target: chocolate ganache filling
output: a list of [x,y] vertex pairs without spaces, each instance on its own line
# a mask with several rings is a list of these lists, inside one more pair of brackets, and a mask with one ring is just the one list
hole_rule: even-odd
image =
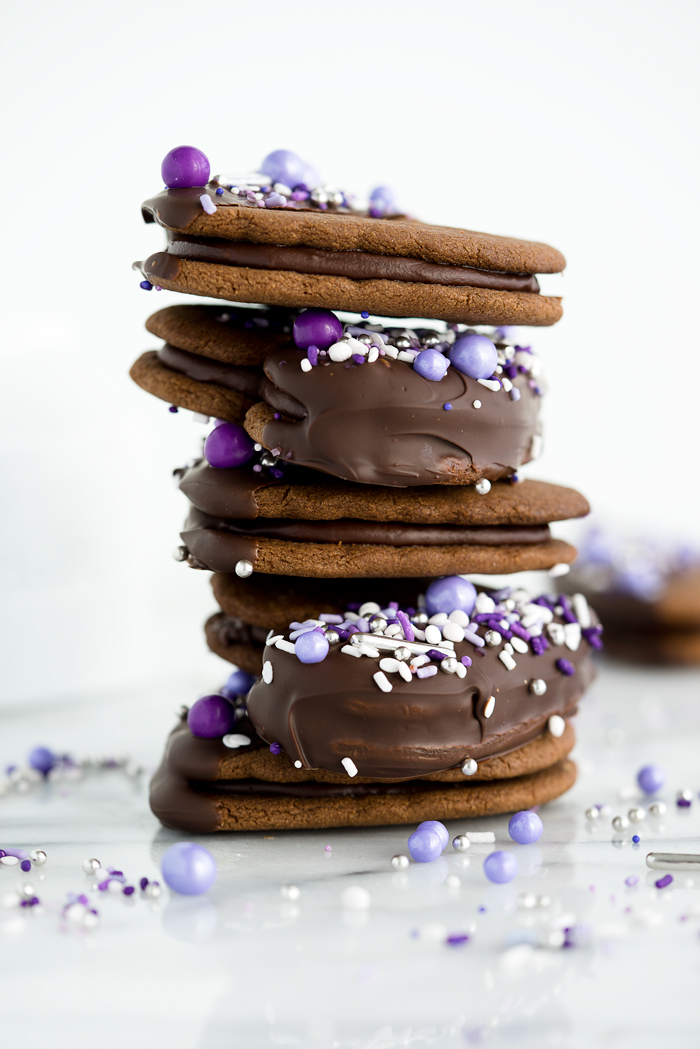
[[473,287],[538,294],[539,286],[536,276],[528,274],[515,274],[430,262],[417,258],[376,254],[358,250],[340,251],[301,246],[285,246],[250,243],[219,238],[209,238],[169,232],[166,252],[170,256],[191,261],[278,271],[289,271],[311,275],[341,277],[357,280],[393,280],[412,283],[433,284],[456,287]]
[[158,361],[170,370],[183,374],[194,380],[219,386],[239,393],[250,399],[254,399],[260,395],[260,388],[264,375],[261,368],[241,367],[215,360],[165,344],[157,353]]
[[302,351],[275,351],[266,360],[264,369],[269,382],[260,391],[271,408],[287,417],[265,421],[262,442],[283,459],[351,481],[392,486],[409,486],[451,482],[465,483],[464,470],[491,480],[509,476],[530,459],[533,439],[537,433],[540,402],[539,390],[533,389],[526,375],[514,370],[513,387],[519,391],[519,399],[513,399],[505,388],[491,390],[450,366],[441,381],[426,380],[408,363],[382,356],[372,364],[335,363],[327,359],[309,371],[301,371]]

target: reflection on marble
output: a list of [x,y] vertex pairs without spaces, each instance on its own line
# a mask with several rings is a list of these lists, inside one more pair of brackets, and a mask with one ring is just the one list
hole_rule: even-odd
[[[507,817],[450,823],[450,838],[466,830],[494,830],[496,846],[474,844],[465,855],[448,850],[433,863],[392,871],[390,858],[405,850],[409,827],[198,837],[214,852],[219,880],[205,898],[149,898],[94,891],[81,863],[88,855],[122,871],[130,881],[158,878],[159,857],[178,834],[159,827],[148,809],[144,776],[105,771],[0,797],[0,845],[46,849],[47,864],[23,876],[15,869],[0,870],[0,900],[30,881],[42,902],[41,909],[0,908],[0,1011],[4,1041],[56,1047],[96,1044],[102,1049],[172,1044],[183,1049],[255,1049],[282,1045],[304,1049],[390,1049],[401,1046],[633,1047],[697,1045],[696,989],[700,960],[700,878],[679,874],[669,888],[659,890],[643,859],[649,850],[700,852],[700,673],[638,670],[603,663],[600,678],[578,716],[580,781],[567,797],[541,810],[545,831],[536,845],[518,847],[507,838]],[[0,760],[5,767],[39,743],[77,755],[128,752],[147,770],[154,768],[176,707],[195,691],[182,684],[154,693],[90,702],[0,711]],[[667,814],[615,835],[609,820],[639,802],[634,773],[650,760],[664,764],[669,773]],[[490,885],[482,875],[483,858],[494,848],[512,848],[519,860],[519,876],[509,885]],[[60,915],[68,894],[85,892],[101,915],[95,931],[71,926]],[[339,895],[349,885],[362,885],[372,895],[369,911],[343,911]],[[689,811],[675,808],[675,790],[691,786],[696,798]],[[592,822],[583,817],[587,807],[610,803],[611,815]],[[281,887],[298,885],[298,899],[284,898]]]

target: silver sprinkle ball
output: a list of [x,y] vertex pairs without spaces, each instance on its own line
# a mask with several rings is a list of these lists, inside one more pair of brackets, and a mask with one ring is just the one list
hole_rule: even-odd
[[403,854],[397,854],[391,858],[391,865],[394,870],[403,871],[407,870],[410,864],[409,858]]
[[283,898],[290,900],[297,900],[300,895],[300,889],[295,885],[285,885],[281,887],[281,894]]
[[91,874],[100,869],[101,865],[99,860],[95,858],[84,859],[82,866],[85,873]]
[[466,834],[458,834],[453,840],[452,844],[455,851],[460,852],[466,852],[472,844]]
[[655,801],[648,806],[649,815],[655,818],[665,815],[667,808],[666,804],[662,801]]
[[173,559],[178,562],[185,561],[188,556],[189,551],[188,551],[187,547],[181,545],[175,548],[172,552]]
[[621,816],[615,816],[612,821],[612,826],[615,831],[620,832],[628,828],[629,826],[629,821],[627,817]]
[[30,858],[34,866],[42,866],[46,863],[47,855],[45,851],[39,849],[35,849],[30,854]]
[[465,776],[471,776],[475,774],[477,770],[478,766],[476,761],[472,758],[466,758],[461,765],[461,770]]
[[646,816],[646,811],[640,806],[635,806],[629,810],[628,815],[630,822],[635,823],[639,823],[645,820]]
[[236,575],[240,578],[249,578],[253,573],[253,565],[248,559],[241,559],[236,563],[235,570]]
[[597,807],[590,807],[585,812],[585,816],[587,820],[593,821],[598,819],[600,814]]

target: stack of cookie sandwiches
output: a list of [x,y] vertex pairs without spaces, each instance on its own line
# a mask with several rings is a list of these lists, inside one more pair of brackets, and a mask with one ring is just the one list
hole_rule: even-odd
[[550,524],[588,514],[586,499],[572,489],[518,477],[521,467],[539,454],[542,383],[538,358],[511,325],[552,325],[561,315],[560,299],[541,295],[536,275],[562,271],[564,257],[544,244],[425,224],[398,212],[388,190],[379,187],[364,204],[321,182],[313,169],[287,150],[269,154],[255,175],[210,177],[208,158],[192,147],[178,147],[162,163],[166,190],[143,204],[144,217],[166,229],[167,247],[139,264],[145,288],[163,288],[226,301],[165,307],[150,318],[146,327],[165,344],[136,361],[130,374],[148,393],[212,419],[201,457],[176,472],[190,507],[176,558],[210,573],[219,611],[205,624],[208,647],[235,667],[219,693],[197,699],[173,730],[151,788],[151,808],[166,826],[192,831],[363,826],[500,813],[550,801],[574,782],[572,713],[594,674],[589,651],[600,644],[601,627],[583,595],[529,594],[520,586],[477,587],[469,578],[550,569],[573,562],[576,550],[550,534]]

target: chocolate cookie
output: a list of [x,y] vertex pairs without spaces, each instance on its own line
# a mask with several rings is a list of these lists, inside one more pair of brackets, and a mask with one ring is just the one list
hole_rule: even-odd
[[278,518],[318,521],[346,519],[428,525],[519,526],[526,527],[586,516],[591,508],[585,498],[575,490],[541,481],[527,480],[517,484],[497,481],[483,496],[473,486],[432,486],[405,488],[373,486],[344,482],[317,472],[289,466],[280,460],[276,465],[281,476],[273,475],[260,457],[251,464],[231,469],[212,468],[202,459],[192,467],[180,471],[180,488],[196,508],[211,516],[237,519]]
[[246,190],[232,192],[214,179],[208,186],[167,190],[143,204],[144,219],[158,222],[170,230],[168,248],[149,257],[140,267],[149,281],[162,287],[241,302],[263,302],[286,307],[319,306],[387,316],[423,316],[468,323],[553,324],[561,315],[560,299],[540,295],[534,273],[560,272],[566,263],[560,253],[546,245],[420,223],[399,215],[379,219],[350,209],[343,204],[322,210],[311,199],[295,201],[273,194],[265,200],[248,199]]
[[241,367],[261,366],[269,353],[292,343],[291,332],[298,310],[278,310],[266,307],[243,307],[236,305],[219,306],[188,304],[181,304],[160,309],[146,320],[146,329],[172,346],[193,354]]
[[213,615],[205,622],[205,632],[207,644],[212,652],[249,673],[259,675],[262,669],[262,655],[268,631],[221,612]]
[[472,781],[422,779],[399,783],[352,783],[319,770],[311,780],[305,770],[296,770],[282,753],[273,759],[268,749],[259,747],[252,732],[253,745],[230,751],[219,741],[193,738],[184,721],[170,735],[163,762],[151,782],[150,801],[152,810],[164,825],[189,832],[204,833],[225,830],[307,829],[338,826],[367,826],[488,815],[526,808],[550,801],[571,787],[575,780],[575,766],[564,757],[574,744],[573,731],[568,725],[563,737],[541,736],[504,758],[484,762]]
[[180,372],[176,367],[183,359],[193,355],[166,345],[162,351],[147,351],[131,366],[130,376],[141,388],[174,406],[185,408],[197,413],[237,423],[243,423],[247,412],[257,399],[259,386],[264,377],[261,369],[245,369],[210,361],[206,372],[212,379],[206,382],[197,381]]

